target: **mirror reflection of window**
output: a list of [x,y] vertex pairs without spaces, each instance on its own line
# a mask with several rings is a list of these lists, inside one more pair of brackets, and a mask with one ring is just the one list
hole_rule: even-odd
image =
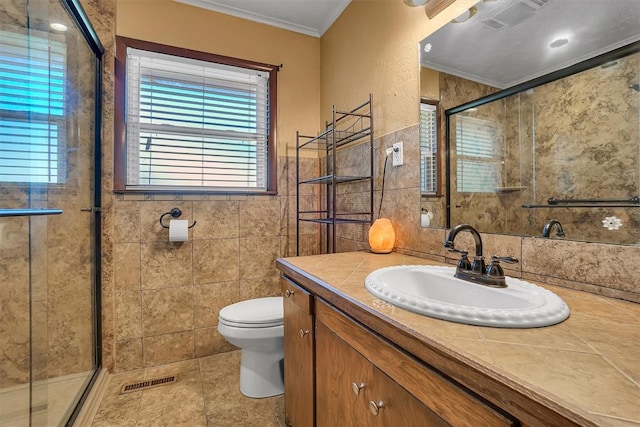
[[494,148],[494,141],[498,132],[496,124],[490,121],[466,116],[456,117],[456,145],[457,167],[457,192],[494,193],[498,185],[499,167],[501,159]]
[[421,193],[424,195],[436,195],[439,193],[438,176],[439,175],[438,168],[438,118],[437,104],[435,101],[421,100],[420,109],[420,149]]

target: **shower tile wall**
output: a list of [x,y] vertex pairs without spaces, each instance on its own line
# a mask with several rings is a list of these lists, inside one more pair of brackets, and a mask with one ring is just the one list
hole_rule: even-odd
[[[7,208],[44,207],[62,208],[63,215],[52,217],[5,218],[0,221],[1,240],[0,245],[0,299],[4,304],[0,313],[0,335],[4,339],[0,350],[0,389],[35,381],[90,371],[93,366],[93,357],[91,268],[92,264],[90,214],[80,212],[80,208],[91,206],[90,193],[93,151],[93,127],[92,122],[93,98],[89,96],[93,89],[93,81],[82,77],[93,75],[92,62],[87,48],[81,48],[82,40],[70,36],[65,39],[67,46],[67,78],[82,95],[76,98],[83,104],[71,106],[66,142],[66,173],[64,185],[25,188],[17,185],[4,184],[0,192],[0,204]],[[0,3],[0,29],[26,28],[26,1],[14,0]],[[36,13],[48,10],[44,3],[31,6]],[[55,2],[48,7],[56,11],[60,6]],[[30,363],[33,375],[30,379]]]
[[[8,238],[3,238],[0,251],[0,300],[5,301],[11,301],[11,304],[4,304],[0,314],[0,334],[3,338],[3,344],[0,349],[0,389],[29,382],[29,289],[29,249],[28,240],[29,226],[27,218],[7,218],[0,221],[1,232]],[[0,199],[4,205],[17,208],[26,206],[17,199],[8,198],[4,192]],[[42,306],[43,302],[44,298],[39,298],[38,306]]]
[[[457,222],[475,224],[481,228],[490,226],[500,232],[505,230],[505,216],[497,214],[503,210],[500,197],[497,193],[468,193],[460,194],[453,192],[451,201],[452,211],[452,221]],[[499,90],[493,87],[444,73],[439,73],[441,124],[440,129],[441,143],[444,148],[445,122],[444,111],[448,109],[491,94]],[[435,223],[444,225],[445,206],[443,197],[435,199],[430,197],[423,206],[436,214]],[[492,108],[490,112],[482,110],[485,118],[498,118],[500,111],[496,108]],[[443,148],[440,157],[441,164],[443,169],[445,164],[445,153]],[[455,170],[452,174],[452,187],[456,186]],[[455,165],[455,152],[452,158],[452,165]],[[443,185],[446,178],[442,176]]]
[[[30,360],[29,353],[29,303],[30,297],[29,280],[29,218],[5,218],[0,220],[0,232],[2,236],[0,248],[0,299],[4,304],[0,312],[0,335],[4,341],[0,349],[0,389],[15,385],[28,383],[30,378],[29,367]],[[0,3],[0,28],[5,29],[14,26],[23,28],[27,26],[24,2],[16,0]],[[0,190],[0,203],[6,208],[28,208],[29,198],[28,191],[13,187],[3,186]],[[42,295],[47,293],[45,288],[43,292],[39,292],[38,306],[42,307],[46,300]],[[46,273],[46,267],[38,271]],[[5,300],[13,303],[4,305]]]
[[[638,160],[640,114],[638,93],[628,87],[630,83],[637,82],[640,75],[640,54],[636,53],[608,64],[535,88],[532,98],[535,110],[535,148],[536,158],[535,169],[536,203],[544,203],[550,197],[615,199],[625,199],[638,195],[640,166]],[[636,244],[640,241],[640,217],[638,208],[588,209],[536,210],[536,224],[542,224],[551,215],[565,224],[565,231],[572,230],[584,240],[609,241]],[[601,226],[602,219],[614,215],[619,217],[625,226],[618,230],[609,230]],[[569,168],[565,165],[576,157],[581,168]]]

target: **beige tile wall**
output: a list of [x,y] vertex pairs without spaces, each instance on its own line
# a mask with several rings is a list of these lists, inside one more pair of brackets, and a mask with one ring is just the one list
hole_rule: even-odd
[[[217,332],[218,315],[220,308],[238,301],[279,294],[279,278],[275,265],[275,258],[295,254],[295,215],[295,197],[289,196],[288,165],[295,160],[281,157],[279,161],[282,186],[278,196],[186,196],[164,197],[156,195],[115,196],[113,234],[115,371],[124,371],[224,352],[233,348]],[[197,222],[189,232],[189,241],[177,243],[168,241],[168,231],[159,224],[159,216],[175,207],[182,210],[182,218]],[[308,230],[304,253],[313,253],[317,247],[314,230]],[[303,159],[306,168],[317,168],[317,160]],[[310,193],[309,198],[318,199]]]

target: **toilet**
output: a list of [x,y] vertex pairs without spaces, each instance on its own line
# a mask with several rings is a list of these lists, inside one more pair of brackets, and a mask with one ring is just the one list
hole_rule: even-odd
[[222,308],[219,313],[218,332],[228,341],[241,349],[240,390],[245,396],[253,398],[264,398],[284,393],[283,373],[284,343],[283,312],[283,297],[269,297],[243,301]]

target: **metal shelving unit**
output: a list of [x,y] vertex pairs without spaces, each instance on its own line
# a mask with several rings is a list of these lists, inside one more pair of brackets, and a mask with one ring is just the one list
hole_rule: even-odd
[[[324,225],[326,253],[332,253],[336,251],[336,226],[340,224],[371,224],[373,220],[373,127],[372,94],[368,100],[360,105],[348,111],[337,110],[334,104],[331,122],[327,122],[325,131],[315,136],[306,136],[296,132],[296,254],[299,255],[300,247],[300,223],[304,221]],[[338,200],[340,196],[337,191],[338,185],[346,185],[357,182],[368,182],[369,206],[367,210],[353,211],[338,211]],[[367,144],[368,160],[368,170],[362,175],[345,175],[339,173],[339,157],[343,151],[362,144]],[[317,150],[324,159],[323,171],[318,176],[310,177],[301,177],[300,172],[300,154],[302,150]],[[300,210],[300,203],[301,186],[314,185],[320,186],[324,197],[324,206],[317,210]]]

